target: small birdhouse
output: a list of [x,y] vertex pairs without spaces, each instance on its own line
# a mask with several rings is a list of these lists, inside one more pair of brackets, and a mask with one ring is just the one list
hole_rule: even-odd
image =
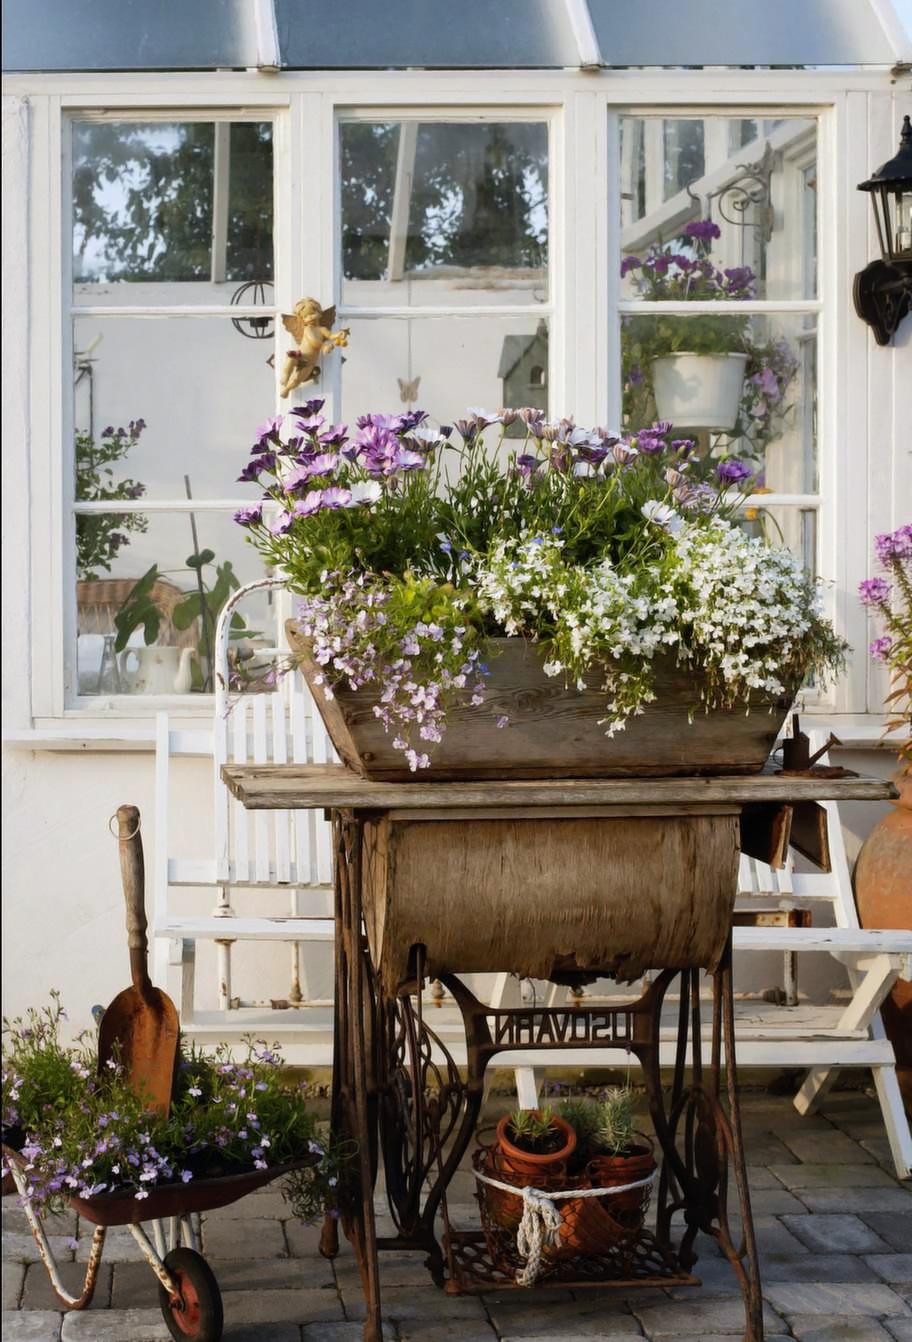
[[[502,405],[511,408],[534,407],[548,413],[548,329],[545,321],[540,321],[534,334],[518,335],[507,335],[504,339],[497,376],[502,380]],[[524,432],[523,424],[514,424],[507,432],[508,437]]]

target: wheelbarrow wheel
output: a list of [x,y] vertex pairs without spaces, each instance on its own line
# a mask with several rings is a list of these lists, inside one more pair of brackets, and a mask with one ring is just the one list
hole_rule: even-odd
[[164,1265],[178,1288],[180,1298],[172,1299],[163,1285],[159,1286],[160,1307],[166,1324],[173,1338],[178,1342],[193,1339],[197,1342],[220,1342],[223,1331],[223,1309],[221,1295],[215,1276],[205,1259],[193,1249],[178,1247],[169,1252],[164,1259]]

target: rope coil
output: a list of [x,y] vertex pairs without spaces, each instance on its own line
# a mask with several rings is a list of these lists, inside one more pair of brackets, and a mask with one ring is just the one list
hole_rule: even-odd
[[475,1169],[475,1177],[479,1182],[522,1198],[523,1208],[522,1217],[516,1235],[516,1248],[526,1265],[516,1273],[517,1285],[532,1287],[540,1275],[543,1249],[558,1241],[561,1221],[560,1211],[554,1203],[561,1200],[613,1196],[653,1184],[659,1174],[657,1167],[646,1177],[630,1183],[609,1187],[561,1190],[546,1193],[529,1185],[522,1188],[500,1181]]

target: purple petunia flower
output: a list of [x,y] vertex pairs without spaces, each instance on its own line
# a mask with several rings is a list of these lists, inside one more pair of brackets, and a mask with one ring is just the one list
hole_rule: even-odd
[[858,589],[860,599],[864,605],[877,605],[888,602],[892,591],[891,585],[886,579],[875,577],[861,582]]
[[721,237],[721,229],[710,219],[692,220],[685,226],[684,233],[688,237],[704,241],[710,241]]
[[644,264],[641,259],[632,255],[626,256],[622,262],[620,272],[622,279],[631,271],[640,267]]
[[717,474],[720,480],[727,485],[734,484],[751,477],[752,471],[742,462],[734,457],[720,463],[717,469]]

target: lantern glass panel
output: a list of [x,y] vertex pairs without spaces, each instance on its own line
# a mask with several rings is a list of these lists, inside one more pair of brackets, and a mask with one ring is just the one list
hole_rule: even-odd
[[897,256],[905,258],[912,256],[912,189],[898,192],[896,196],[895,207],[895,239]]

